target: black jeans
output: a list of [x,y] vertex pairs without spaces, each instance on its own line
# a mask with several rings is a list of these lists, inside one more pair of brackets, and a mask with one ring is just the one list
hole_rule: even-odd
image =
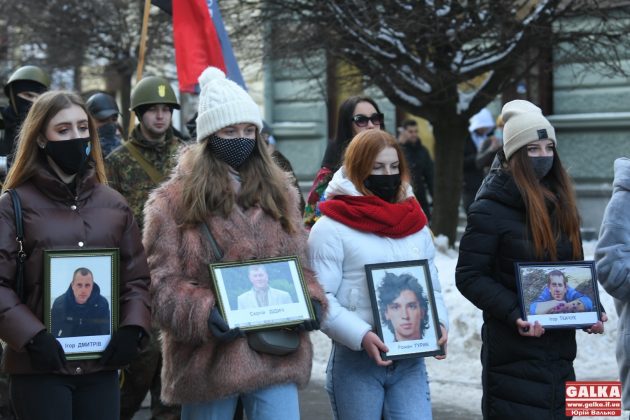
[[10,375],[10,394],[14,410],[19,420],[115,420],[119,418],[119,385],[117,371],[107,371],[84,375],[56,375],[52,374]]

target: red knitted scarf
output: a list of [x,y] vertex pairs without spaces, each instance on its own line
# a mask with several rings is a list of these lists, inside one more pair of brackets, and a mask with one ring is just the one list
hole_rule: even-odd
[[319,203],[321,213],[337,221],[360,231],[375,233],[380,236],[395,238],[401,238],[419,231],[427,224],[427,219],[417,200],[413,198],[397,203],[389,203],[375,196],[353,196],[341,195]]

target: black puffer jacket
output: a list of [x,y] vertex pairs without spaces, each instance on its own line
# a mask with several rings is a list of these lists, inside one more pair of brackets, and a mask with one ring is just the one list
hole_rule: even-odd
[[[564,419],[564,382],[576,379],[572,363],[576,355],[575,330],[547,330],[540,338],[524,337],[518,334],[516,321],[521,315],[517,292],[514,262],[537,261],[526,224],[525,205],[511,175],[500,170],[489,175],[481,188],[476,201],[470,206],[466,231],[460,242],[460,252],[456,272],[456,285],[464,296],[483,311],[484,324],[482,330],[483,345],[481,355],[483,370],[482,378],[483,394],[482,408],[485,419]],[[558,261],[572,260],[572,249],[569,239],[561,239],[557,245]]]

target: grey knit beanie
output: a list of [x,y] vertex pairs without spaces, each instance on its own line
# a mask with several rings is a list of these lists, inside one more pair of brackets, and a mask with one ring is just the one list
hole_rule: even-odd
[[503,132],[503,149],[507,160],[518,150],[522,147],[534,141],[546,139],[552,140],[555,146],[557,142],[554,129],[546,118],[543,116],[540,108],[530,102],[523,100],[514,100],[505,104],[502,109],[501,117],[504,123]]

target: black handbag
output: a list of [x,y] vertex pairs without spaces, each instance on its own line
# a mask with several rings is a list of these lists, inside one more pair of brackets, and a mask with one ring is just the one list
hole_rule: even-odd
[[[298,349],[300,340],[297,330],[281,329],[276,330],[253,331],[246,333],[248,344],[255,351],[279,356],[286,355],[294,352]],[[223,260],[223,254],[205,222],[200,225],[203,232],[210,244],[217,261]]]
[[18,244],[18,249],[16,269],[16,292],[21,302],[24,302],[24,263],[27,256],[24,250],[23,241],[24,237],[21,202],[18,193],[12,189],[7,190],[12,199],[15,214],[16,232],[16,240]]

